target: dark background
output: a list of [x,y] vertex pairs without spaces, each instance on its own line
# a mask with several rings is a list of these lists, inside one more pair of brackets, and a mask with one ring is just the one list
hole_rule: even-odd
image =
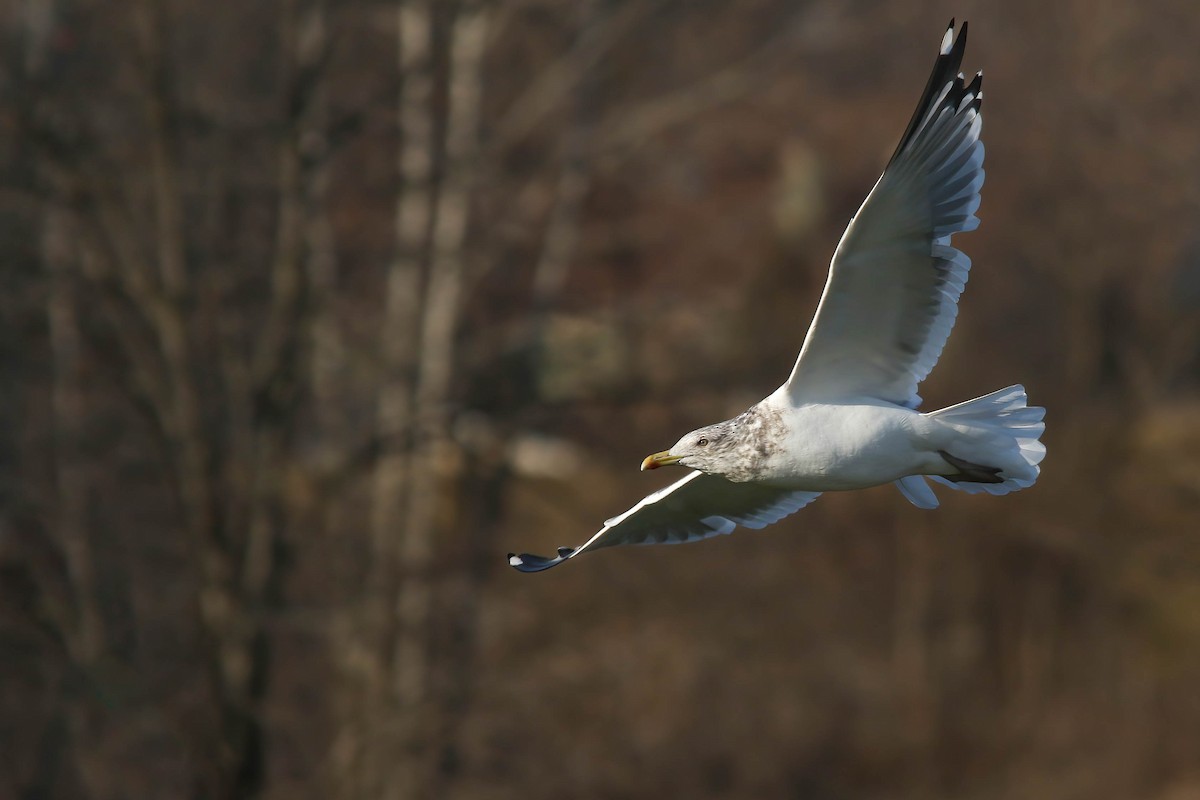
[[[0,798],[1037,798],[1200,798],[1200,51],[1200,14],[1192,2],[848,2],[844,0],[517,0],[489,3],[144,0],[4,0],[0,23]],[[606,519],[678,475],[638,474],[638,461],[694,427],[741,412],[785,378],[815,307],[834,245],[904,129],[950,16],[972,24],[964,70],[984,68],[987,171],[979,231],[955,240],[975,261],[956,332],[922,394],[933,409],[1021,381],[1047,413],[1047,458],[1037,487],[1002,499],[945,492],[935,513],[911,508],[892,487],[830,496],[774,527],[692,546],[603,551],[541,576],[507,569],[504,553],[580,544]]]

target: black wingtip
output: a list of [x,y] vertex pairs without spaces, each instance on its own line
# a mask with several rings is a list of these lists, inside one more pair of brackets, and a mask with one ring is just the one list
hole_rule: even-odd
[[961,27],[956,31],[955,26],[956,18],[951,18],[950,22],[945,30],[939,50],[939,55],[944,56],[950,55],[956,49],[960,52],[965,49],[968,25],[965,20]]
[[954,38],[955,18],[952,17],[945,31],[940,50],[941,55],[949,54]]
[[965,19],[956,33],[954,27],[954,18],[946,30],[927,84],[914,113],[889,162],[889,166],[898,158],[915,136],[946,84],[954,82],[952,90],[944,102],[956,104],[962,96],[964,86],[962,78],[957,78],[967,43],[968,23]]
[[548,558],[528,553],[518,554],[508,553],[508,565],[521,572],[530,573],[543,571],[553,567],[568,559],[575,552],[574,548],[560,547],[558,551],[558,556],[554,558]]

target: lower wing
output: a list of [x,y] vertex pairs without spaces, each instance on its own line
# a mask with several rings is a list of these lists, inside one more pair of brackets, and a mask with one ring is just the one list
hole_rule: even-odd
[[560,547],[557,556],[550,558],[529,554],[509,554],[509,564],[521,572],[538,572],[557,565],[586,551],[618,545],[679,543],[732,533],[738,526],[754,529],[761,529],[799,510],[817,498],[820,493],[785,489],[754,483],[734,483],[720,477],[693,471],[677,482],[644,498],[628,511],[605,522],[601,530],[578,548]]

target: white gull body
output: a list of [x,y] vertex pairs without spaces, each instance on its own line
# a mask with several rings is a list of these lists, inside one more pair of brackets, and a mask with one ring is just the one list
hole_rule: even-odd
[[914,474],[951,474],[953,470],[937,452],[952,433],[940,430],[932,418],[870,397],[839,404],[818,403],[794,405],[786,392],[776,392],[760,404],[761,410],[778,409],[776,434],[780,437],[781,446],[764,459],[752,479],[779,487],[823,492],[858,489],[884,484]]
[[975,229],[983,177],[981,73],[967,84],[959,70],[967,38],[966,22],[956,38],[951,21],[923,96],[892,158],[838,244],[821,300],[790,377],[779,389],[738,417],[689,432],[668,450],[646,457],[642,469],[678,464],[696,470],[611,519],[581,547],[559,548],[557,557],[509,554],[509,564],[522,572],[542,571],[591,550],[617,545],[685,542],[730,533],[739,526],[760,529],[802,508],[826,491],[845,491],[893,483],[909,501],[921,508],[937,508],[938,502],[926,478],[961,491],[1001,495],[1033,485],[1040,473],[1044,409],[1027,405],[1024,388],[1017,385],[941,410],[920,412],[917,387],[934,366],[951,331],[972,262],[950,243],[953,235]]

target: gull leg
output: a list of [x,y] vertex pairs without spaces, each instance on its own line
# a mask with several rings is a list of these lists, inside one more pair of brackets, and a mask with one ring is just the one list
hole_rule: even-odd
[[1004,483],[1004,478],[998,476],[1002,468],[984,466],[972,463],[956,457],[943,450],[938,450],[939,454],[946,462],[959,471],[958,475],[942,476],[947,480],[952,482],[991,483]]

